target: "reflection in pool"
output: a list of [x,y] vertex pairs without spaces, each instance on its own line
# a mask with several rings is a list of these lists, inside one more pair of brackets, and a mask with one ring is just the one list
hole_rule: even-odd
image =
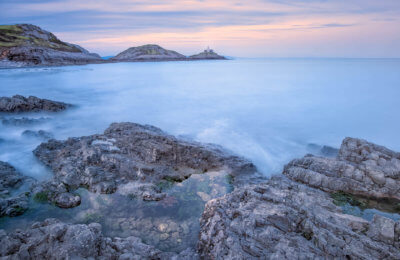
[[149,202],[139,200],[133,197],[122,195],[117,192],[113,194],[96,194],[83,189],[76,191],[82,196],[82,205],[69,209],[61,209],[47,203],[39,203],[32,200],[32,207],[24,214],[17,217],[0,219],[0,228],[10,230],[18,228],[23,229],[38,221],[48,218],[57,218],[68,223],[86,223],[97,222],[102,224],[104,235],[112,237],[121,237],[136,236],[141,238],[144,242],[155,246],[161,250],[168,251],[181,251],[190,246],[195,246],[199,229],[199,219],[203,211],[206,201],[223,195],[231,191],[228,175],[222,171],[199,174],[194,174],[186,180],[180,183],[171,183],[171,187],[166,187],[167,197],[161,201]]

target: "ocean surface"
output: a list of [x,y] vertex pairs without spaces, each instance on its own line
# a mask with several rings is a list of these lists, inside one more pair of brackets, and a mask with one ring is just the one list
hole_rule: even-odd
[[49,173],[36,161],[31,152],[41,141],[37,139],[22,137],[21,133],[27,129],[36,130],[41,129],[51,132],[56,139],[100,133],[112,122],[128,121],[154,125],[172,134],[184,136],[202,142],[216,143],[252,160],[264,175],[280,173],[285,163],[308,152],[307,145],[311,143],[339,148],[343,138],[347,136],[363,138],[400,151],[400,117],[399,108],[400,86],[400,59],[238,59],[225,61],[157,62],[104,64],[47,68],[0,69],[0,96],[10,96],[15,94],[30,95],[71,103],[77,106],[65,112],[54,114],[31,114],[27,117],[44,118],[45,123],[15,127],[0,125],[0,160],[8,161],[27,175],[42,179]]
[[[225,61],[197,61],[125,63],[45,68],[0,69],[0,96],[31,95],[73,104],[73,108],[61,113],[0,114],[0,160],[9,162],[24,174],[42,181],[51,177],[51,172],[34,157],[32,152],[43,140],[23,133],[27,130],[45,130],[57,139],[101,133],[113,122],[128,121],[156,126],[171,134],[198,141],[219,144],[235,153],[251,159],[265,176],[280,173],[284,165],[294,158],[316,151],[316,147],[326,145],[339,149],[343,138],[348,136],[362,138],[400,151],[400,117],[399,108],[400,86],[400,59],[238,59]],[[0,228],[10,230],[29,227],[33,222],[55,217],[67,222],[80,223],[98,222],[102,224],[104,235],[124,237],[134,235],[162,250],[180,251],[189,246],[195,246],[199,229],[198,219],[203,211],[206,193],[218,198],[231,189],[224,173],[211,173],[196,175],[168,190],[166,199],[159,202],[143,202],[114,194],[110,195],[94,194],[82,189],[76,191],[82,196],[82,205],[71,209],[61,209],[49,204],[32,201],[30,209],[21,216],[10,218],[6,217],[0,218]],[[344,205],[344,211],[370,219],[376,213],[400,220],[400,215]],[[28,118],[32,122],[26,125],[20,118]],[[160,226],[168,226],[168,235]]]

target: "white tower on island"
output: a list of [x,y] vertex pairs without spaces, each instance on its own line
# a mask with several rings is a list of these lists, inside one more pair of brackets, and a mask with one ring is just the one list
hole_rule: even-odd
[[205,51],[205,53],[213,53],[213,51],[214,50],[210,49],[209,45]]

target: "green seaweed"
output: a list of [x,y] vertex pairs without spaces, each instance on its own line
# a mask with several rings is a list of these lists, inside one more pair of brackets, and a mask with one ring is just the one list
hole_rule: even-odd
[[33,198],[34,200],[35,201],[41,203],[49,202],[48,201],[48,192],[39,192],[35,194]]
[[96,222],[97,223],[101,222],[102,218],[103,218],[100,214],[94,213],[86,213],[83,220],[84,223],[87,224]]
[[356,206],[362,209],[365,209],[367,206],[368,205],[364,202],[358,199],[355,196],[342,192],[331,193],[331,198],[333,198],[333,203],[338,206],[346,206],[344,205],[349,204],[352,206]]
[[14,213],[15,215],[19,215],[23,214],[26,210],[26,208],[23,208],[19,206],[15,206],[17,207],[14,207]]

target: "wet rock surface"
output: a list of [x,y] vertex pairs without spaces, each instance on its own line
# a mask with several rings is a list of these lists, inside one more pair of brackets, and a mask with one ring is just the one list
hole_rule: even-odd
[[88,225],[82,224],[67,224],[54,219],[47,219],[45,221],[33,224],[32,227],[24,231],[18,231],[7,234],[4,230],[0,230],[0,255],[6,259],[80,259],[84,258],[107,259],[196,259],[197,256],[195,252],[189,249],[184,251],[180,254],[163,252],[143,243],[139,238],[131,236],[126,238],[111,238],[103,236],[101,230],[101,225],[96,223],[92,223]]
[[400,153],[394,152],[384,147],[360,139],[350,138],[345,138],[343,142],[336,158],[327,158],[308,155],[301,159],[295,159],[285,166],[283,174],[291,179],[326,191],[333,192],[341,191],[351,194],[379,198],[392,198],[400,200]]
[[341,208],[334,205],[330,196],[324,192],[290,180],[282,176],[277,176],[265,183],[250,186],[237,189],[221,198],[209,201],[206,205],[201,221],[201,228],[198,245],[199,254],[204,259],[256,259],[260,258],[277,259],[321,259],[325,258],[352,259],[400,259],[400,246],[399,242],[400,230],[400,223],[378,215],[370,222],[364,219],[342,213]]
[[338,155],[339,151],[339,149],[330,146],[324,145],[320,145],[312,143],[311,143],[307,145],[307,150],[308,150],[313,154],[322,156],[327,157],[335,157]]
[[[19,189],[24,185],[30,185],[34,182],[33,179],[26,177],[22,175],[12,166],[8,163],[0,161],[0,217],[5,216],[17,216],[22,214],[28,209],[29,203],[29,192],[25,192]],[[30,190],[28,188],[24,190]]]
[[36,222],[41,222],[48,218],[54,218],[66,223],[83,224],[98,223],[102,225],[103,236],[125,238],[131,236],[139,237],[145,243],[153,246],[159,250],[167,252],[180,252],[188,248],[194,248],[198,239],[198,233],[200,229],[199,220],[207,201],[221,196],[231,191],[233,187],[229,183],[226,172],[222,171],[214,172],[209,171],[206,173],[193,175],[181,183],[170,183],[163,189],[166,194],[165,198],[159,201],[145,201],[118,193],[108,194],[102,194],[94,193],[82,188],[75,192],[82,198],[79,206],[62,210],[53,203],[49,204],[46,193],[36,193],[31,202],[29,211],[16,218],[5,218],[0,223],[0,229],[4,229],[6,232],[13,233],[17,228],[23,230],[28,229]]
[[0,97],[0,112],[39,112],[41,111],[56,112],[64,110],[72,105],[61,102],[54,101],[43,99],[33,96],[25,97],[20,95],[16,95],[12,97]]
[[[244,159],[230,154],[218,146],[206,145],[179,139],[167,134],[156,127],[131,123],[113,123],[104,133],[61,141],[51,140],[38,146],[34,152],[37,158],[52,169],[54,176],[51,180],[33,185],[31,189],[37,212],[31,210],[22,216],[2,221],[1,228],[8,229],[0,232],[0,255],[10,259],[23,258],[49,258],[59,254],[63,258],[132,259],[313,259],[333,258],[342,259],[400,259],[400,216],[395,209],[395,217],[372,210],[368,212],[368,217],[351,213],[342,205],[361,208],[372,203],[379,203],[384,198],[386,205],[381,207],[396,208],[389,199],[396,199],[396,191],[390,193],[386,185],[389,178],[397,181],[397,168],[398,153],[359,139],[345,138],[336,158],[327,158],[308,155],[302,159],[292,161],[284,168],[284,175],[275,176],[267,181],[257,173],[254,164]],[[375,183],[370,176],[372,171],[383,174],[385,182]],[[7,228],[7,221],[11,221],[25,231]],[[325,176],[339,185],[315,181],[324,178],[319,176]],[[356,195],[372,197],[378,199],[362,201]],[[355,171],[366,175],[359,180],[354,177]],[[363,184],[369,193],[361,193]],[[32,218],[40,221],[32,225]],[[59,218],[46,220],[49,216]]]
[[149,201],[160,200],[166,197],[159,186],[168,181],[178,182],[184,180],[193,174],[206,172],[210,170],[225,169],[232,178],[232,182],[235,183],[235,179],[244,181],[242,176],[251,176],[256,170],[252,163],[242,158],[231,155],[219,147],[211,145],[203,145],[198,143],[183,141],[165,133],[156,127],[131,123],[114,123],[102,134],[76,138],[70,138],[65,141],[52,140],[37,147],[34,152],[38,159],[50,167],[54,173],[54,177],[50,184],[43,185],[48,189],[49,200],[55,202],[60,195],[71,199],[71,204],[64,207],[77,205],[74,197],[64,194],[80,187],[88,188],[91,192],[112,193],[119,191]]

